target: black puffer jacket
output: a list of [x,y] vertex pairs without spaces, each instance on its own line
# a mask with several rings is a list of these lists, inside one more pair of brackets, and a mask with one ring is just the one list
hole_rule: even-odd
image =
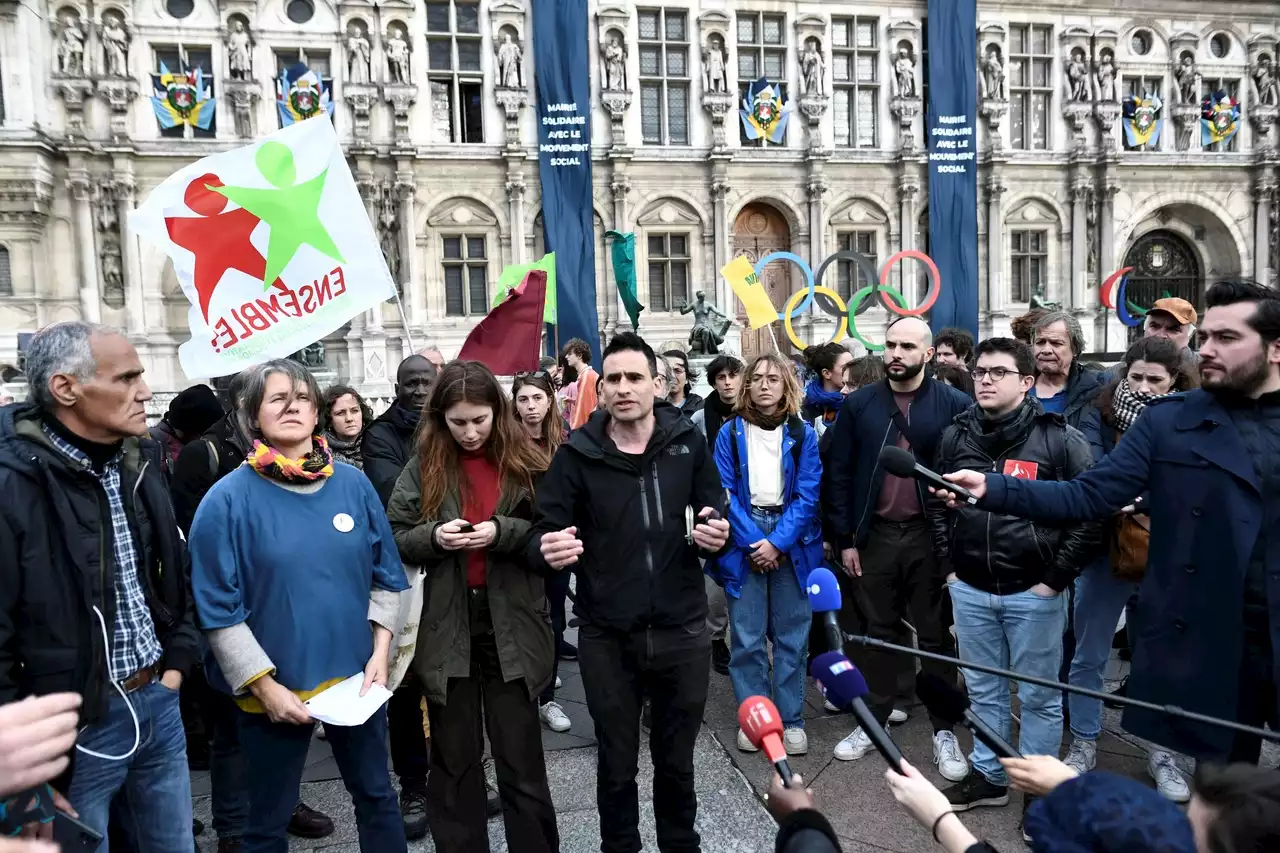
[[[96,477],[58,451],[43,433],[40,413],[33,404],[0,408],[0,611],[0,703],[66,690],[83,695],[82,723],[94,722],[104,714],[110,694],[106,652],[94,606],[100,610],[109,632],[116,618],[112,522],[107,496]],[[187,675],[199,658],[187,551],[179,535],[159,465],[159,447],[149,439],[127,439],[120,464],[121,489],[138,559],[139,576],[163,654],[158,666],[161,670],[176,669]]]
[[575,612],[588,625],[631,632],[649,627],[683,627],[707,618],[707,601],[698,548],[687,540],[686,508],[711,507],[726,516],[727,499],[714,458],[702,436],[679,410],[666,402],[655,403],[656,428],[641,459],[620,452],[607,433],[608,413],[598,412],[561,447],[537,490],[535,525],[526,554],[531,565],[550,572],[540,552],[541,534],[576,527],[585,551],[573,568],[578,582]]
[[[933,528],[936,552],[964,583],[991,594],[1006,595],[1022,592],[1041,582],[1060,592],[1100,553],[1102,523],[1090,522],[1053,527],[968,506],[948,510],[935,500],[929,500],[929,513]],[[965,469],[1006,473],[1047,481],[1071,480],[1093,465],[1089,444],[1081,432],[1067,425],[1063,416],[1044,412],[1038,400],[1028,397],[1018,409],[999,421],[988,421],[976,404],[958,416],[944,432],[935,457],[936,471],[943,474]]]
[[413,454],[413,439],[419,423],[419,415],[402,405],[397,401],[370,424],[363,435],[361,451],[364,472],[373,485],[384,506],[388,505],[397,480],[406,463]]
[[249,442],[241,433],[236,422],[235,412],[226,415],[198,440],[190,442],[182,448],[174,464],[171,482],[171,493],[177,522],[184,534],[188,534],[199,504],[216,482],[239,467],[246,460],[250,447]]

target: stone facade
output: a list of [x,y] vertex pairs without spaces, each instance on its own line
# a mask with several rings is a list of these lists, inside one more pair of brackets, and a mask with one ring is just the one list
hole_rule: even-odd
[[[276,81],[282,68],[302,60],[331,84],[337,127],[403,297],[353,321],[325,342],[327,367],[376,395],[389,392],[390,371],[410,346],[436,345],[451,356],[486,308],[501,267],[538,257],[542,249],[529,0],[358,0],[160,0],[147,4],[121,0],[0,0],[0,364],[17,362],[18,336],[54,321],[81,317],[120,326],[136,341],[156,390],[172,391],[189,383],[177,367],[176,347],[186,336],[187,303],[164,255],[127,234],[126,213],[179,166],[279,126]],[[904,248],[927,248],[928,195],[923,126],[928,87],[923,3],[676,0],[651,5],[592,0],[593,165],[601,335],[629,326],[613,285],[604,231],[636,231],[643,334],[655,341],[685,338],[692,318],[677,308],[702,288],[722,307],[734,304],[717,270],[735,254],[788,250],[816,262],[845,247],[884,259]],[[1081,2],[1066,8],[1016,0],[980,0],[978,32],[981,321],[983,334],[1004,332],[1032,298],[1064,305],[1081,317],[1094,349],[1121,349],[1124,330],[1099,307],[1099,285],[1113,269],[1136,263],[1152,299],[1166,289],[1197,298],[1204,279],[1239,274],[1274,283],[1280,263],[1280,201],[1277,197],[1277,6],[1270,0]],[[200,69],[218,108],[210,128],[161,132],[151,102],[160,63]],[[761,147],[741,140],[737,112],[745,84],[763,75],[785,83],[792,113],[784,144]],[[1157,144],[1134,150],[1123,137],[1119,102],[1129,92],[1158,92],[1165,124]],[[1239,98],[1244,125],[1228,145],[1201,147],[1198,99],[1221,88]],[[781,264],[764,276],[779,304],[804,285],[795,269]],[[795,330],[805,340],[826,339],[835,323],[816,309],[797,319]],[[891,277],[915,300],[926,282],[910,262]],[[859,319],[864,335],[881,338],[887,315],[875,306]],[[857,271],[835,265],[823,283],[849,293]],[[736,325],[729,345],[751,351],[767,342]]]

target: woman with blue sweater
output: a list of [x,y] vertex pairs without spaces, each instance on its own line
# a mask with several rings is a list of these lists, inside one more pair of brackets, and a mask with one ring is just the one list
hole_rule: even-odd
[[[774,353],[758,356],[750,365],[732,417],[720,430],[714,449],[723,487],[728,491],[731,538],[727,551],[715,563],[728,599],[731,647],[730,677],[738,702],[754,695],[773,696],[784,725],[784,746],[790,755],[806,754],[808,746],[803,721],[807,650],[811,613],[805,588],[810,570],[822,565],[823,549],[818,504],[822,468],[816,432],[797,416],[802,392],[790,366]],[[741,730],[736,741],[740,751],[756,751]],[[773,671],[771,687],[768,639],[773,641]]]
[[[243,853],[285,853],[288,848],[286,829],[296,804],[314,727],[305,700],[361,672],[364,690],[387,681],[391,641],[397,627],[400,593],[409,587],[387,519],[374,488],[358,469],[335,460],[317,425],[321,393],[312,374],[293,361],[275,360],[252,369],[246,381],[238,418],[253,447],[245,463],[217,483],[200,504],[191,529],[192,588],[199,619],[214,655],[207,668],[210,684],[234,697],[239,709],[239,733],[246,761],[248,813],[244,828]],[[404,853],[406,842],[397,800],[389,779],[385,707],[359,726],[327,726],[328,740],[354,804],[362,853]]]

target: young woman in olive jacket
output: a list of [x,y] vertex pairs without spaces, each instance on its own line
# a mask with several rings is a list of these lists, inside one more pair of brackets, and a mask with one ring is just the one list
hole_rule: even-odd
[[416,452],[400,475],[388,505],[388,515],[402,559],[425,568],[424,606],[412,668],[426,695],[432,732],[427,795],[429,825],[438,850],[487,851],[482,719],[492,747],[509,849],[515,853],[556,853],[559,843],[555,812],[548,789],[536,698],[551,678],[554,650],[543,577],[534,571],[522,555],[530,534],[534,478],[546,464],[519,432],[510,403],[491,371],[478,362],[456,361],[443,368],[423,413]]

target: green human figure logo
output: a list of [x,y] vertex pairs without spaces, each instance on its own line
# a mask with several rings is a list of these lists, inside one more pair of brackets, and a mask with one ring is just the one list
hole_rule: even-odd
[[302,245],[310,245],[318,251],[340,262],[346,263],[318,216],[318,208],[327,175],[327,168],[314,178],[298,184],[294,154],[288,146],[278,141],[269,141],[262,144],[255,155],[255,164],[262,175],[275,189],[265,189],[227,186],[209,187],[270,225],[270,232],[264,277],[264,290],[280,275]]

